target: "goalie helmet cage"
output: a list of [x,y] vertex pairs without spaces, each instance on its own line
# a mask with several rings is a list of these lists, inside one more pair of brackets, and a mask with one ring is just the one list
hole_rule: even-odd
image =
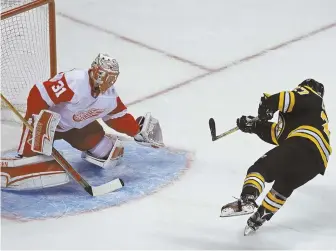
[[[24,114],[26,110],[26,101],[30,90],[33,85],[55,75],[57,71],[56,42],[56,26],[55,5],[54,0],[1,0],[1,92],[14,106],[20,113]],[[1,104],[1,121],[19,121],[16,117],[6,106],[3,101]]]

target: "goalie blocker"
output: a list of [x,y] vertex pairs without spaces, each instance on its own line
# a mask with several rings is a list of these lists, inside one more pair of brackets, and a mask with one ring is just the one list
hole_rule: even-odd
[[[56,131],[57,124],[59,120],[59,114],[46,110],[42,110],[38,116],[34,116],[35,121],[33,133],[28,143],[31,142],[31,150],[39,154],[38,156],[7,159],[2,158],[1,183],[1,187],[4,188],[19,190],[32,189],[37,189],[67,184],[70,180],[66,173],[52,157],[50,157],[53,141],[62,138],[66,140],[68,139],[60,136],[62,133]],[[102,168],[112,168],[118,165],[124,152],[124,148],[122,142],[117,136],[105,134],[97,121],[86,128],[80,129],[81,133],[73,136],[80,139],[89,132],[94,135],[104,133],[102,138],[93,148],[82,151],[82,159]],[[149,112],[145,116],[141,116],[136,120],[139,124],[140,132],[133,137],[136,142],[142,145],[156,148],[163,147],[161,128],[157,119],[153,118]],[[24,138],[29,136],[24,134]]]

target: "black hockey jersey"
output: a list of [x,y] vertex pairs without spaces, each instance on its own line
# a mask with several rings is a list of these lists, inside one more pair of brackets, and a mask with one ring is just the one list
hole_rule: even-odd
[[300,86],[292,91],[285,91],[269,96],[265,101],[268,108],[273,111],[279,111],[278,123],[264,122],[257,123],[256,133],[260,138],[269,143],[277,145],[281,145],[282,142],[291,137],[302,137],[311,141],[318,151],[325,167],[327,167],[328,160],[332,150],[330,146],[330,132],[328,128],[328,117],[324,105],[323,98],[311,88],[308,86]]

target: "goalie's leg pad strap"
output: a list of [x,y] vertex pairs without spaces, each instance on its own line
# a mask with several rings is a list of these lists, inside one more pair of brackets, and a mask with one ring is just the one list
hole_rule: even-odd
[[60,165],[51,157],[39,155],[37,156],[19,159],[1,159],[2,168],[1,169],[1,187],[3,188],[16,190],[39,189],[43,188],[56,186],[68,183],[70,181],[69,177]]
[[124,148],[121,141],[115,136],[111,135],[105,135],[104,137],[95,147],[88,151],[82,152],[82,158],[87,161],[103,168],[110,168],[115,166],[118,164],[119,160],[123,155],[124,151]]

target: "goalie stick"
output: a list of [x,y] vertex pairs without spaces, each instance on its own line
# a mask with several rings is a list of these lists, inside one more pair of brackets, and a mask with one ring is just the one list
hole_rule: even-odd
[[[70,176],[78,183],[83,187],[86,192],[93,196],[97,196],[112,192],[124,186],[124,182],[121,179],[117,178],[111,181],[101,185],[97,186],[92,186],[78,173],[60,153],[53,147],[52,150],[52,156],[61,166],[67,173]],[[1,92],[1,98],[7,105],[19,118],[30,131],[33,131],[33,127],[29,124],[10,102],[4,97]]]

